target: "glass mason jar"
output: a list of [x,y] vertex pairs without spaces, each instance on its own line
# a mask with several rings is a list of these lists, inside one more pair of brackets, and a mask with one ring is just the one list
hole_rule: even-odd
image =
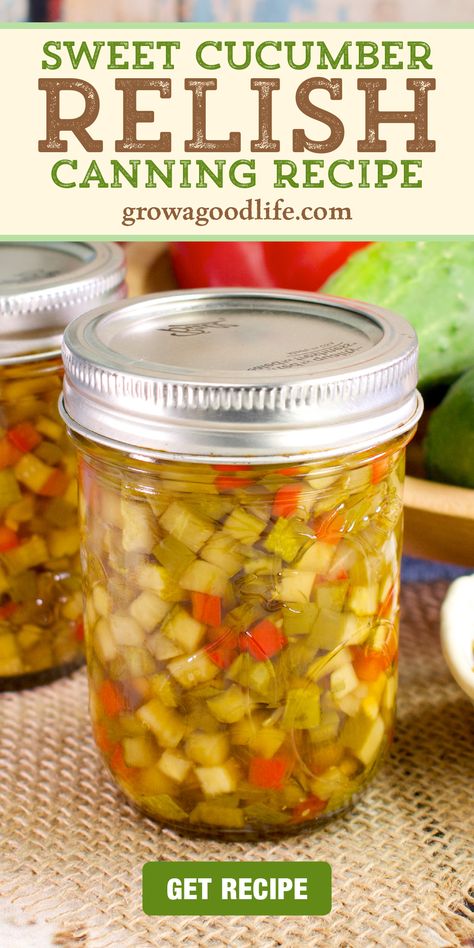
[[168,294],[99,309],[68,326],[63,343],[66,374],[62,412],[79,453],[87,655],[94,736],[108,766],[126,795],[151,817],[186,832],[239,836],[295,831],[325,819],[349,805],[372,778],[392,739],[396,696],[399,578],[405,445],[413,433],[422,408],[416,389],[417,336],[403,319],[364,305],[322,297],[245,291]]
[[57,409],[62,385],[61,335],[68,321],[92,305],[123,296],[123,253],[112,244],[17,243],[0,245],[0,691],[38,684],[70,671],[83,660],[83,632],[77,504],[76,456]]

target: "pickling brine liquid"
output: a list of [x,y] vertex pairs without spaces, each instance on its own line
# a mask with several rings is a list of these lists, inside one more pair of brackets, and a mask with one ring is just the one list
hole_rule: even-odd
[[289,466],[193,464],[145,459],[102,447],[75,435],[80,457],[86,614],[85,621],[94,737],[111,771],[127,796],[151,817],[190,832],[240,836],[293,831],[327,818],[357,798],[379,764],[392,740],[397,673],[399,578],[405,436],[367,453],[336,460]]
[[0,690],[53,677],[83,660],[82,645],[83,632],[79,550],[79,531],[77,521],[77,486],[75,453],[58,412],[57,404],[62,385],[62,368],[60,359],[25,360],[20,364],[0,367]]

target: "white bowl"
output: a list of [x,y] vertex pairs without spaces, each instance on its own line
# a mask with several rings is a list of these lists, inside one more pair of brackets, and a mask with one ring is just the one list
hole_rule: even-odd
[[441,608],[440,619],[441,645],[444,656],[454,678],[467,695],[474,701],[474,574],[458,578],[450,586]]

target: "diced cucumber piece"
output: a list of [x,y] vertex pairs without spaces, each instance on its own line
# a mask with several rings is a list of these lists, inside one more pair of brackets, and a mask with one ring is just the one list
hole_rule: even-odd
[[175,538],[173,535],[169,534],[158,543],[153,549],[153,554],[160,564],[166,568],[174,577],[178,578],[184,571],[195,559],[195,554],[184,544]]
[[283,518],[279,518],[266,538],[263,544],[266,550],[280,556],[288,563],[293,561],[297,556],[301,548],[306,541],[306,537],[302,532],[302,526],[301,522],[294,519]]
[[260,757],[267,759],[271,759],[281,746],[287,734],[281,729],[274,727],[263,727],[249,740],[249,747],[253,753]]
[[96,613],[101,616],[107,617],[110,611],[110,600],[109,595],[105,586],[101,584],[97,584],[93,587],[92,594],[92,599]]
[[[319,476],[315,471],[314,474],[307,478],[307,483],[317,491],[320,492],[328,490],[331,487],[339,480],[340,476],[338,473],[334,474],[325,474],[321,473]],[[331,496],[333,496],[333,492],[331,492]]]
[[338,766],[331,766],[324,773],[311,780],[311,790],[314,795],[323,800],[329,800],[336,792],[340,795],[341,801],[350,793],[350,784],[348,779]]
[[359,628],[359,624],[356,616],[351,613],[341,612],[337,612],[327,609],[321,609],[314,625],[312,634],[312,638],[319,648],[325,649],[331,651],[342,645],[354,644],[358,634]]
[[248,745],[251,739],[256,736],[262,726],[265,716],[265,712],[255,712],[250,715],[243,718],[231,726],[230,731],[231,742],[236,745],[244,746]]
[[361,711],[369,718],[374,721],[378,715],[379,709],[379,702],[373,694],[369,693],[362,699],[361,704]]
[[229,759],[225,764],[217,766],[203,767],[199,766],[195,768],[195,772],[202,789],[206,796],[215,796],[234,792],[237,788],[238,770],[234,761]]
[[69,528],[55,529],[51,530],[48,535],[48,545],[50,557],[54,559],[59,559],[66,556],[73,556],[79,551],[80,543],[80,537],[78,527],[67,527]]
[[342,611],[346,598],[349,586],[349,582],[341,581],[343,582],[321,584],[316,586],[315,591],[315,600],[319,608],[324,608],[335,612]]
[[137,583],[141,589],[149,590],[158,594],[160,598],[167,602],[178,602],[184,598],[182,589],[170,574],[161,566],[149,563],[145,563],[137,570]]
[[123,737],[122,744],[125,762],[128,767],[137,767],[139,768],[151,766],[157,759],[158,753],[155,741],[148,733],[142,735]]
[[158,673],[149,678],[148,682],[152,695],[158,697],[166,707],[178,707],[178,699],[176,687],[171,678],[166,673]]
[[349,569],[350,579],[350,583],[354,586],[360,586],[362,587],[377,583],[381,574],[383,562],[380,554],[368,554],[363,555],[363,547]]
[[190,653],[194,653],[202,641],[205,635],[206,628],[202,623],[197,621],[185,610],[181,606],[176,606],[167,616],[162,625],[161,632],[185,652]]
[[396,702],[397,682],[397,678],[395,674],[388,677],[382,700],[382,707],[384,711],[388,713],[393,711]]
[[193,510],[180,501],[173,501],[160,518],[160,525],[169,533],[195,553],[197,553],[215,531],[212,522],[202,517]]
[[198,559],[187,568],[180,578],[180,584],[182,588],[187,590],[206,593],[220,597],[224,595],[227,586],[228,578],[226,574],[220,567],[202,560]]
[[169,663],[168,667],[169,671],[184,689],[190,689],[198,685],[211,680],[219,673],[219,668],[210,660],[205,652],[202,651],[192,655],[174,658]]
[[281,561],[280,557],[274,556],[257,556],[253,559],[251,559],[244,563],[244,571],[247,575],[256,576],[261,576],[266,577],[267,582],[281,570]]
[[344,477],[344,485],[349,491],[353,492],[362,491],[364,488],[368,488],[371,484],[372,469],[371,464],[365,464],[365,465],[349,470]]
[[203,548],[200,554],[201,558],[209,563],[218,566],[230,577],[236,574],[241,568],[243,561],[243,557],[237,552],[238,548],[238,544],[234,537],[221,533],[215,533]]
[[349,717],[353,717],[357,715],[361,709],[362,700],[356,690],[338,699],[339,698],[334,698],[336,707]]
[[224,522],[223,529],[236,539],[243,543],[254,544],[265,528],[266,523],[258,517],[248,512],[241,507],[236,507]]
[[200,802],[190,814],[190,823],[197,824],[203,823],[211,826],[232,829],[240,829],[244,827],[244,812],[236,808],[231,808],[203,802]]
[[151,552],[156,541],[156,527],[152,512],[146,503],[126,500],[122,498],[121,503],[122,525],[122,547],[127,552]]
[[121,647],[120,657],[124,665],[126,677],[135,678],[146,677],[153,674],[156,669],[156,664],[153,657],[147,648],[142,648],[135,646]]
[[295,603],[290,603],[283,607],[283,629],[286,636],[291,637],[297,635],[307,635],[311,632],[319,612],[318,606],[314,603],[307,603],[303,604]]
[[355,755],[367,768],[371,766],[378,754],[385,735],[384,723],[380,715],[373,722],[362,713],[346,721],[341,734],[341,743],[352,751]]
[[12,479],[17,481],[22,484],[34,493],[39,493],[46,483],[53,472],[54,468],[47,465],[34,455],[30,453],[24,453],[20,460],[15,466],[14,471],[6,469],[0,472],[0,506],[3,510],[4,498],[11,491],[12,497],[5,506],[15,502],[19,499],[21,495],[17,483],[15,491],[13,487]]
[[181,655],[183,651],[161,633],[158,632],[151,635],[147,641],[147,645],[150,651],[158,661],[166,662]]
[[129,616],[115,615],[111,615],[109,621],[111,632],[116,643],[121,646],[138,646],[142,644],[145,638],[145,634],[143,629],[136,620]]
[[160,746],[174,748],[178,745],[183,738],[186,730],[185,720],[179,713],[172,709],[168,708],[156,697],[138,709],[137,714],[138,718],[151,729]]
[[314,540],[308,548],[299,559],[296,565],[299,570],[311,571],[315,574],[320,575],[325,575],[329,570],[335,554],[336,545],[325,542],[321,540]]
[[181,822],[188,819],[188,815],[184,809],[170,796],[166,794],[159,794],[155,796],[141,797],[140,804],[144,810],[154,816],[166,821],[175,822]]
[[18,546],[2,554],[2,559],[8,573],[12,576],[16,576],[34,567],[38,566],[47,562],[49,557],[48,550],[43,537],[35,534]]
[[108,621],[104,618],[100,618],[94,628],[93,636],[94,648],[101,662],[105,664],[113,660],[117,655],[117,646]]
[[254,803],[244,808],[243,812],[246,823],[255,823],[260,826],[265,825],[281,825],[288,822],[290,818],[290,814],[286,814],[263,803]]
[[307,670],[307,677],[316,682],[327,675],[332,673],[351,662],[352,658],[351,653],[348,648],[342,647],[317,658]]
[[146,633],[152,632],[161,622],[170,610],[170,603],[166,602],[153,592],[149,590],[143,590],[131,604],[129,608],[129,612],[132,618],[139,623]]
[[358,685],[359,681],[354,671],[352,662],[343,665],[331,673],[330,678],[330,689],[335,699],[339,700],[349,693],[353,692]]
[[349,591],[348,600],[348,608],[358,616],[363,616],[372,615],[377,612],[379,600],[379,591],[378,584],[363,586],[352,586]]
[[220,723],[232,724],[238,721],[251,711],[251,702],[248,695],[237,686],[233,685],[221,694],[206,701],[209,710]]
[[257,700],[264,700],[269,705],[275,704],[278,700],[283,687],[283,681],[277,681],[274,665],[269,661],[255,661],[247,654],[241,653],[234,661],[227,672],[227,676],[232,680],[256,693]]
[[288,690],[284,712],[283,716],[282,725],[285,729],[309,729],[316,728],[320,721],[320,690],[316,684],[308,684],[307,686],[299,688],[292,688]]
[[315,728],[309,731],[309,735],[310,741],[314,744],[321,744],[335,740],[338,734],[340,721],[340,716],[336,710],[330,710],[326,711],[322,711],[319,725]]
[[170,750],[165,750],[158,763],[159,769],[167,776],[178,783],[182,783],[186,778],[192,766],[190,761],[178,754]]
[[186,742],[185,748],[187,756],[194,762],[205,767],[217,766],[224,763],[228,759],[230,746],[228,737],[224,732],[206,733],[196,731],[189,736]]
[[233,504],[233,500],[227,497],[218,494],[214,495],[210,493],[204,493],[199,496],[188,501],[189,505],[196,509],[199,514],[205,518],[215,522],[220,521],[232,510]]
[[309,602],[315,578],[315,573],[302,570],[303,569],[286,569],[282,570],[281,577],[277,587],[280,600],[284,603],[292,603]]

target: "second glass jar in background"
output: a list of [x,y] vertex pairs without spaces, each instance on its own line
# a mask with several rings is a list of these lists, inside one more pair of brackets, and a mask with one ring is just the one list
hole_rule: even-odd
[[422,406],[416,392],[416,336],[405,321],[372,308],[321,297],[231,291],[218,293],[164,295],[100,309],[74,322],[64,337],[66,375],[63,414],[79,450],[86,602],[86,639],[94,734],[108,765],[124,792],[149,815],[183,830],[236,836],[295,831],[348,807],[367,784],[383,757],[393,734],[396,691],[399,573],[405,445],[413,433]]
[[97,304],[124,296],[124,262],[121,248],[111,244],[63,243],[4,243],[0,247],[0,691],[44,682],[75,667],[83,659],[83,633],[77,507],[76,456],[56,407],[62,386],[61,336],[66,325],[73,318]]

